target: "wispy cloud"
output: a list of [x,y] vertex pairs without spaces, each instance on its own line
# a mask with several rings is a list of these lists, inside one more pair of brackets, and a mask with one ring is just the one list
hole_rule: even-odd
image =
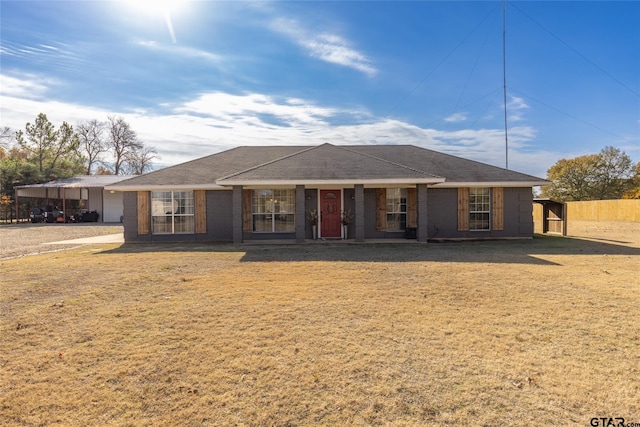
[[281,18],[273,20],[271,27],[273,30],[287,36],[300,46],[303,47],[308,55],[324,61],[348,67],[364,73],[369,76],[375,76],[378,72],[369,59],[362,53],[353,48],[347,40],[338,35],[325,32],[318,34],[312,34],[294,20]]
[[3,39],[0,48],[0,55],[19,59],[30,63],[41,68],[55,68],[59,70],[75,70],[80,66],[84,67],[88,66],[87,62],[79,51],[79,43],[73,46],[63,43],[57,43],[41,44],[43,43],[28,44],[18,43]]
[[208,61],[217,62],[221,60],[220,56],[207,51],[186,46],[172,45],[161,44],[154,41],[145,40],[147,41],[140,41],[136,42],[137,45],[148,49],[179,56],[190,58],[203,59]]
[[353,68],[371,76],[375,75],[377,71],[370,63],[366,56],[349,47],[347,41],[338,36],[329,34],[321,34],[312,39],[302,40],[299,41],[301,45],[307,48],[311,55],[325,61]]

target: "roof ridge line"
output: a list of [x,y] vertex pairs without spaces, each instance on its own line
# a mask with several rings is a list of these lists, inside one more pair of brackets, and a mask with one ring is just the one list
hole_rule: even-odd
[[327,143],[316,146],[308,147],[290,154],[280,157],[246,169],[239,171],[233,173],[216,179],[216,183],[218,181],[225,180],[240,174],[271,164],[294,156],[317,148],[323,145],[332,145],[330,144]]
[[[357,154],[377,160],[396,166],[432,177],[437,178],[444,178],[444,177],[426,172],[422,170],[417,169],[398,163],[387,160],[370,154],[360,152],[352,148],[348,148],[345,146],[335,146],[340,148]],[[353,145],[349,147],[354,147]],[[354,146],[357,147],[359,146]]]

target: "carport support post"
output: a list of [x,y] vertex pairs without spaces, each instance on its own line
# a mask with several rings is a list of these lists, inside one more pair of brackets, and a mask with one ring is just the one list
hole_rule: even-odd
[[66,200],[65,196],[66,196],[65,192],[65,188],[63,186],[62,191],[62,205],[63,219],[63,223],[66,223]]
[[[18,191],[17,189],[13,190],[15,191],[16,215],[16,223],[19,223],[19,200]],[[12,220],[9,222],[12,223]]]
[[233,243],[237,245],[241,244],[243,239],[243,217],[242,215],[243,209],[242,202],[243,204],[242,195],[243,186],[233,186],[232,195],[232,227]]
[[365,238],[365,226],[364,213],[365,209],[364,204],[364,185],[360,184],[356,184],[354,187],[355,215],[355,238],[356,242],[364,242]]
[[296,243],[304,243],[305,239],[306,232],[305,227],[306,222],[305,207],[305,185],[296,185],[295,194],[295,227]]
[[428,238],[428,234],[427,199],[427,184],[417,184],[416,192],[417,194],[417,212],[418,216],[417,220],[418,224],[417,233],[417,240],[422,243],[427,243]]

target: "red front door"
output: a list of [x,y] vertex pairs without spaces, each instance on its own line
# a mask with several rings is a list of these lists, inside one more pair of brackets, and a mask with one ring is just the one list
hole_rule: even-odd
[[341,228],[341,190],[320,190],[320,209],[321,215],[320,219],[321,227],[321,237],[326,238],[338,238],[342,237]]

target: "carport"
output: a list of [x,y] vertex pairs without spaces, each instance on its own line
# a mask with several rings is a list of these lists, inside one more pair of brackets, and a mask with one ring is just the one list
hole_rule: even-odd
[[33,198],[44,199],[61,203],[60,208],[66,213],[67,201],[74,200],[82,201],[85,209],[98,212],[100,222],[120,222],[123,214],[123,192],[106,191],[104,187],[117,183],[130,178],[130,176],[100,175],[88,175],[56,180],[47,183],[24,185],[15,187],[16,210],[19,205],[18,200],[26,198]]

